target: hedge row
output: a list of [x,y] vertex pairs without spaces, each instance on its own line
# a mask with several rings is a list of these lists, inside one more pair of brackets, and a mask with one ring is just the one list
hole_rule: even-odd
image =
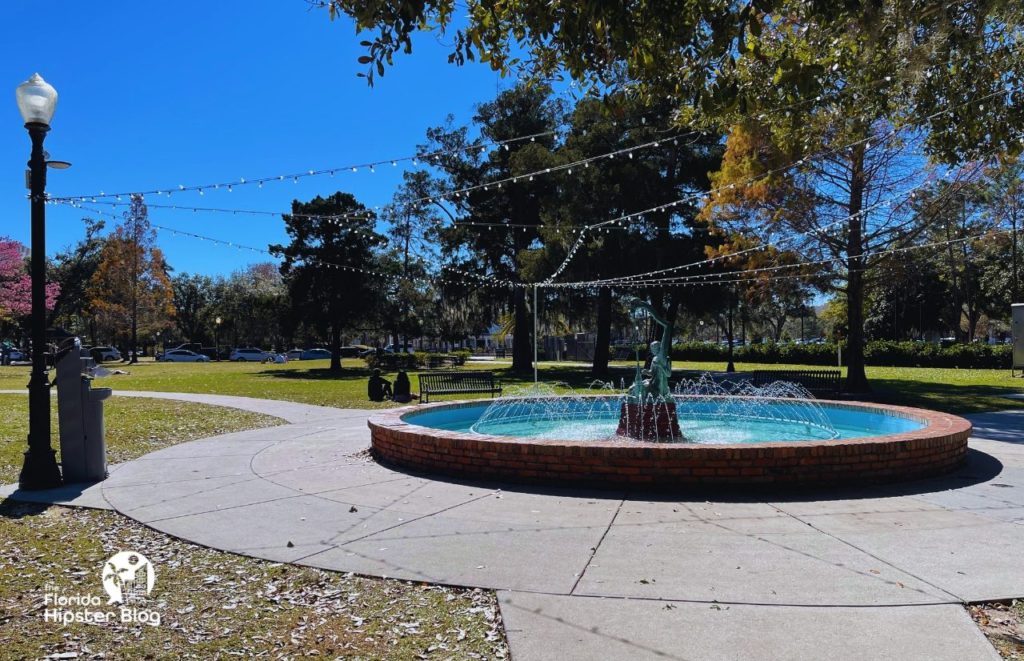
[[389,370],[429,368],[433,365],[438,365],[445,363],[457,365],[463,365],[472,353],[467,350],[459,350],[448,353],[433,353],[423,352],[391,354],[371,354],[365,358],[368,367],[385,369]]
[[[868,365],[885,366],[1009,369],[1011,365],[1012,347],[1008,345],[958,344],[946,347],[924,342],[896,341],[882,340],[868,342],[865,348],[865,360]],[[837,364],[837,347],[835,343],[817,344],[780,344],[766,343],[734,347],[734,360],[738,362],[759,363],[782,363],[830,366]],[[724,361],[728,359],[728,347],[710,343],[691,342],[673,345],[672,356],[674,361]]]

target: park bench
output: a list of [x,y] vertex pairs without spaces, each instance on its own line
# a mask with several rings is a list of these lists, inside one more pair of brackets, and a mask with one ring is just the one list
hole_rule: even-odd
[[493,396],[502,392],[502,386],[495,378],[492,372],[472,370],[465,371],[447,371],[427,372],[418,374],[422,403],[428,403],[431,395],[436,395],[482,393],[489,393]]
[[841,372],[837,370],[753,370],[751,382],[756,386],[763,386],[778,381],[797,383],[805,388],[813,394],[835,396],[840,394],[842,386]]

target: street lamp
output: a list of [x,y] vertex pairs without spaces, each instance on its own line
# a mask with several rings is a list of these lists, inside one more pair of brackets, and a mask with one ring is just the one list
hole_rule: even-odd
[[[46,367],[45,218],[47,155],[43,149],[43,143],[56,107],[58,93],[36,73],[16,88],[16,96],[18,107],[30,136],[32,148],[29,164],[30,174],[31,241],[31,319],[32,369],[29,385],[29,425],[28,446],[19,480],[19,487],[26,490],[45,489],[59,486],[62,482],[50,436],[50,386]],[[66,162],[52,162],[54,167],[68,167]]]
[[220,315],[215,318],[215,359],[219,362],[220,358],[219,343],[219,327],[222,322]]

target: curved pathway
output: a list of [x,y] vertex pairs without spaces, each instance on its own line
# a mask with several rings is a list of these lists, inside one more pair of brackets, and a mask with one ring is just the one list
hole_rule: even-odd
[[522,490],[491,484],[457,483],[391,470],[367,458],[369,412],[217,396],[117,392],[121,395],[164,397],[244,408],[283,417],[292,424],[204,439],[166,448],[120,466],[98,489],[112,508],[153,528],[206,546],[267,559],[381,576],[498,589],[514,656],[518,658],[741,658],[773,651],[772,658],[832,658],[998,659],[959,604],[1024,595],[1024,574],[1018,550],[1024,546],[1024,414],[1014,413],[978,415],[978,434],[998,440],[972,439],[969,465],[947,478],[837,493],[798,494],[778,499],[743,497],[710,500],[630,493]]

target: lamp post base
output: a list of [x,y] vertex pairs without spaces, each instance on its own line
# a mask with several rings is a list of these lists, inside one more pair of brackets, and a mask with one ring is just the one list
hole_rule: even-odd
[[54,488],[62,485],[62,479],[55,456],[55,450],[49,448],[40,450],[31,448],[24,453],[24,461],[19,480],[19,489],[24,490],[38,490]]

